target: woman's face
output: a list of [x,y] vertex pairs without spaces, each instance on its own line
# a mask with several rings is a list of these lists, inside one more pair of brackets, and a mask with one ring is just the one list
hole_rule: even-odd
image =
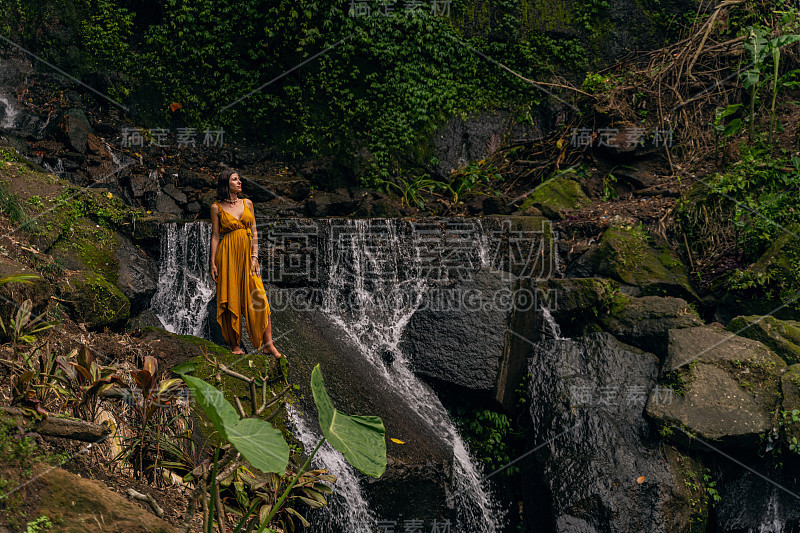
[[241,181],[238,173],[233,173],[229,179],[229,188],[231,193],[238,193],[242,191]]

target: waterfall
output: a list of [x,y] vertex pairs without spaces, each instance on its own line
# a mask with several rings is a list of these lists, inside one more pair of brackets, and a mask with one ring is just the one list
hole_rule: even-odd
[[44,161],[43,165],[45,169],[54,174],[58,179],[63,179],[65,174],[65,170],[63,166],[63,160],[59,157],[55,166],[52,166]]
[[778,497],[775,489],[773,489],[770,495],[765,515],[761,522],[757,533],[783,533],[785,529],[785,523],[781,518],[781,514],[779,508]]
[[544,336],[545,338],[557,340],[562,339],[560,327],[553,317],[550,311],[546,306],[542,306],[541,308],[544,324]]
[[189,223],[169,223],[162,226],[158,289],[152,300],[152,309],[168,331],[179,334],[189,334],[202,337],[207,316],[207,305],[215,293],[214,283],[210,276],[208,265],[210,251],[211,225],[206,222],[191,222]]
[[[453,531],[492,533],[503,530],[504,511],[491,494],[490,488],[447,412],[432,389],[413,374],[409,360],[399,347],[403,331],[428,290],[436,285],[457,283],[460,276],[489,266],[491,253],[487,233],[478,221],[443,221],[419,223],[387,219],[362,220],[328,219],[313,222],[329,234],[319,250],[326,254],[325,289],[322,296],[322,310],[358,347],[365,362],[384,378],[418,415],[427,422],[453,451],[452,480],[447,504],[457,510],[457,522]],[[207,222],[167,223],[162,228],[158,289],[152,300],[152,309],[169,331],[204,337],[208,305],[214,294],[214,286],[207,269],[211,228]],[[370,511],[359,484],[360,476],[327,444],[318,453],[316,464],[328,468],[339,477],[334,492],[341,493],[324,512],[328,518],[316,521],[314,527],[340,531],[374,531],[378,519]],[[299,413],[290,411],[290,418],[298,433],[297,437],[307,449],[318,442],[318,437]],[[387,352],[393,356],[393,364],[386,366],[382,358]],[[439,261],[429,261],[433,253]]]
[[[491,494],[487,483],[482,482],[479,468],[470,456],[467,447],[435,393],[412,373],[409,361],[398,347],[404,328],[418,307],[426,290],[437,283],[451,283],[460,271],[485,267],[487,261],[486,242],[482,229],[458,236],[457,246],[453,246],[453,237],[441,228],[422,231],[410,226],[410,234],[398,231],[398,224],[388,219],[331,220],[331,237],[327,253],[328,272],[326,289],[323,296],[323,311],[350,336],[375,371],[382,373],[400,396],[407,399],[408,406],[435,427],[454,451],[453,497],[458,513],[458,531],[491,533],[502,529],[502,510]],[[461,251],[455,262],[445,262],[448,268],[434,268],[429,260],[431,252],[450,255],[454,248]],[[391,366],[383,365],[383,358],[388,351],[394,357]]]
[[[328,499],[328,504],[318,512],[319,520],[312,520],[311,532],[318,533],[325,533],[332,530],[356,533],[368,533],[376,530],[377,522],[361,489],[357,472],[349,465],[340,452],[336,451],[327,440],[320,448],[311,463],[313,468],[325,468],[338,478],[333,486],[334,492]],[[310,453],[315,448],[321,437],[318,433],[314,432],[300,414],[291,405],[287,405],[287,415],[294,429],[295,436],[302,444],[306,453]]]
[[12,100],[5,96],[0,95],[0,104],[2,104],[4,108],[4,115],[0,128],[11,129],[9,128],[14,128],[16,122],[16,118],[19,113],[19,110],[16,105]]

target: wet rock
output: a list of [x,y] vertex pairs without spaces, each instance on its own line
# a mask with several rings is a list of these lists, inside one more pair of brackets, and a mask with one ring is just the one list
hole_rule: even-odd
[[473,390],[495,393],[504,351],[507,326],[513,307],[513,296],[514,278],[503,272],[494,270],[481,270],[451,286],[436,287],[426,292],[418,310],[412,315],[404,331],[400,347],[410,360],[415,373]]
[[186,194],[171,184],[166,184],[162,189],[164,193],[168,195],[179,204],[186,204],[188,201]]
[[154,210],[160,213],[169,215],[178,216],[182,215],[183,211],[175,202],[171,197],[163,193],[158,193],[155,200]]
[[359,202],[353,199],[348,191],[342,188],[331,192],[321,191],[317,191],[305,201],[307,215],[315,217],[336,216],[349,216],[358,208]]
[[674,329],[700,326],[704,324],[695,311],[684,299],[669,297],[646,296],[639,298],[623,298],[622,309],[613,310],[611,314],[602,320],[603,327],[622,341],[658,355],[663,359],[667,354],[668,331]]
[[544,493],[549,497],[542,515],[537,515],[536,524],[549,515],[548,526],[555,532],[656,531],[680,532],[689,530],[693,509],[691,495],[679,481],[678,464],[693,470],[700,469],[693,460],[673,454],[664,461],[659,452],[658,441],[649,439],[649,426],[642,413],[648,392],[654,387],[658,364],[656,356],[621,343],[606,333],[597,333],[579,339],[551,340],[542,341],[533,345],[528,365],[531,378],[528,388],[532,425],[528,440],[530,449],[537,448],[532,460],[523,466],[523,473],[526,509],[542,508],[541,492],[534,491],[537,480],[544,485]]
[[164,325],[155,313],[150,309],[146,309],[136,316],[128,320],[125,330],[129,332],[132,332],[138,329],[151,328],[155,328],[164,329]]
[[[656,392],[651,393],[647,406],[647,414],[661,425],[677,425],[705,440],[721,445],[746,448],[758,447],[760,434],[772,428],[772,414],[780,400],[781,374],[787,370],[785,362],[761,343],[731,334],[718,326],[702,326],[691,328],[669,330],[668,356],[662,367],[661,378],[679,393],[670,395],[669,403],[660,400]],[[686,437],[685,432],[675,429],[673,439],[686,446],[703,446]]]
[[786,492],[799,493],[800,489],[790,475],[782,476],[770,475],[770,480],[779,483],[779,487],[751,472],[738,468],[733,478],[718,486],[721,500],[716,506],[715,511],[718,530],[733,533],[768,532],[787,532],[800,530],[800,509],[797,505],[797,498]]
[[136,198],[139,198],[143,196],[147,193],[155,193],[159,191],[160,187],[157,175],[153,173],[149,173],[148,175],[135,174],[130,177],[130,185],[133,193]]
[[754,315],[735,317],[727,326],[728,330],[738,335],[762,342],[785,360],[788,365],[800,362],[800,322],[789,320],[784,321],[771,316],[760,316]]
[[481,204],[484,215],[510,215],[514,210],[514,208],[507,206],[507,202],[505,199],[492,196],[483,199]]
[[75,150],[81,154],[86,154],[88,143],[88,137],[94,132],[83,110],[79,109],[71,109],[64,112],[59,118],[57,124],[58,131],[61,137]]
[[157,290],[158,266],[146,253],[136,246],[127,238],[119,235],[115,256],[119,264],[118,277],[116,285],[131,302],[131,314],[137,314],[149,306],[150,299]]

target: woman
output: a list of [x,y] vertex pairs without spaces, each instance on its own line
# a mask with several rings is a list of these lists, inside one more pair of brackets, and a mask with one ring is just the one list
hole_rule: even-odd
[[244,354],[240,346],[241,336],[241,315],[245,314],[247,329],[252,343],[258,349],[264,346],[265,352],[279,359],[281,355],[272,343],[271,312],[260,275],[260,266],[258,260],[258,241],[252,202],[238,197],[242,190],[240,177],[235,171],[225,170],[218,176],[217,201],[211,205],[212,235],[210,257],[211,278],[216,282],[217,306],[217,321],[221,327],[223,336],[230,346],[233,354]]

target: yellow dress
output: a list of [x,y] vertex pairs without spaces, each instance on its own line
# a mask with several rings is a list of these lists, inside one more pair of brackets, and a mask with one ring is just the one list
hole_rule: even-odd
[[252,244],[252,226],[255,220],[245,201],[245,207],[241,220],[228,213],[218,203],[220,242],[216,250],[215,262],[218,273],[216,286],[217,304],[217,322],[220,324],[223,336],[230,346],[241,346],[241,314],[245,314],[248,333],[251,341],[258,350],[262,345],[271,312],[261,277],[250,275]]

